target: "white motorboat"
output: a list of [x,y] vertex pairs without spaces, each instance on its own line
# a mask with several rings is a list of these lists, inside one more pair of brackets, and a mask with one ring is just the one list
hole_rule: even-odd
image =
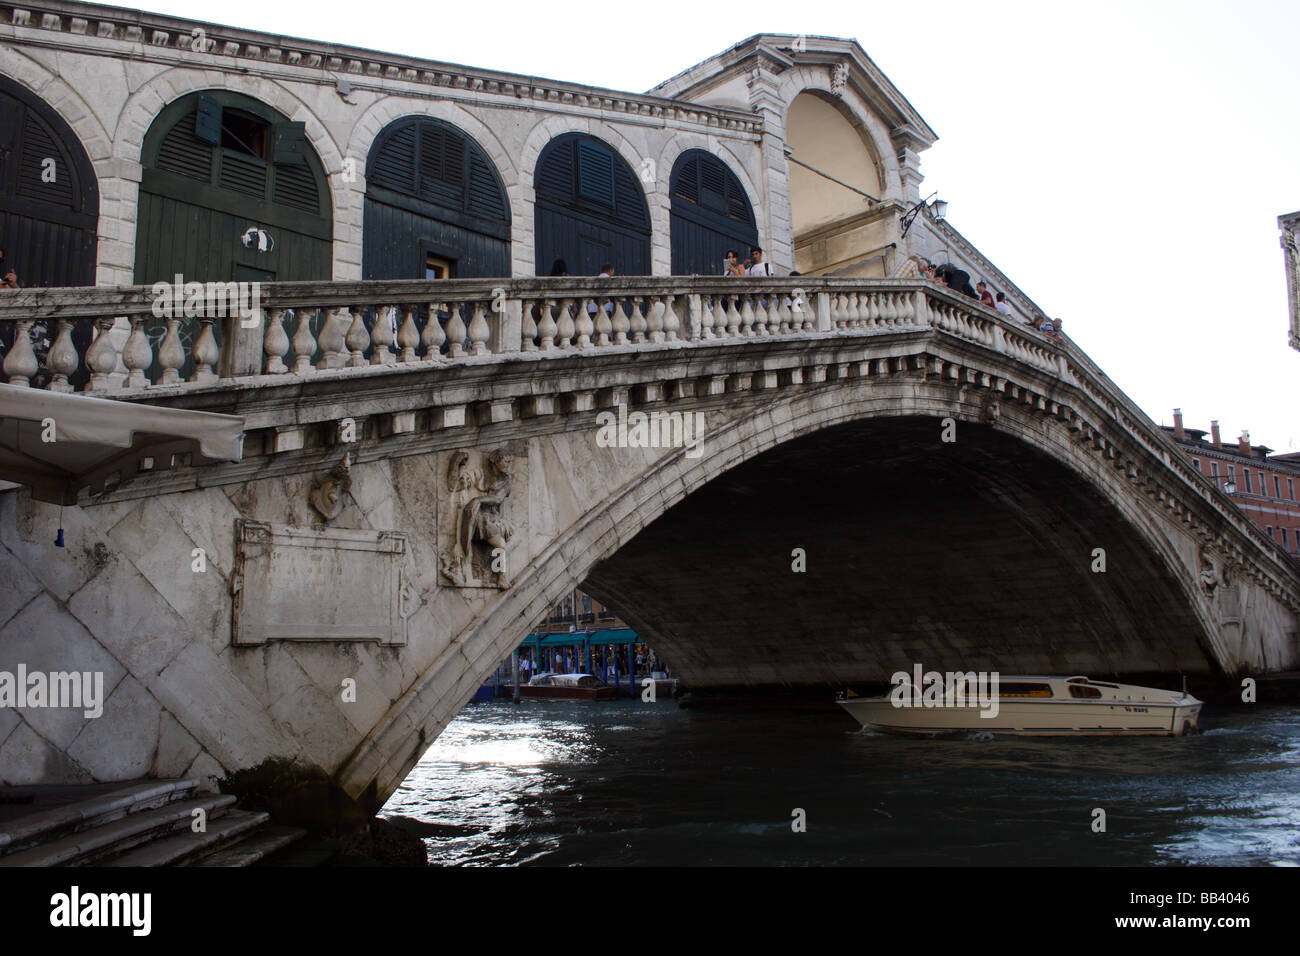
[[1195,731],[1203,702],[1186,693],[1090,679],[1086,677],[1007,676],[983,685],[970,684],[965,694],[928,693],[909,683],[899,685],[888,695],[868,698],[842,695],[837,702],[866,728],[891,733],[926,735],[977,732],[1024,735],[1098,736],[1119,735],[1183,735]]

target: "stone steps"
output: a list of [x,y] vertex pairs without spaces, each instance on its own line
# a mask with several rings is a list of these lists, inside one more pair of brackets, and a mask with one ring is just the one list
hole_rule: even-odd
[[195,859],[185,861],[180,865],[206,867],[247,867],[266,860],[298,840],[305,834],[304,830],[272,824],[268,824],[230,845]]
[[179,865],[198,857],[228,848],[269,821],[269,813],[227,810],[218,818],[210,820],[205,832],[198,833],[187,829],[174,835],[155,840],[102,862],[101,865],[109,867],[154,867]]
[[47,807],[17,818],[0,823],[0,858],[12,855],[40,844],[49,844],[67,835],[114,822],[134,813],[161,808],[170,803],[192,796],[198,780],[152,780],[126,785],[99,793],[91,797]]
[[0,857],[0,867],[83,865],[97,863],[140,845],[188,828],[193,820],[192,811],[202,809],[206,814],[209,826],[237,799],[233,795],[211,794],[189,799],[175,801],[157,809],[135,811],[111,822],[103,823],[27,849]]
[[[218,866],[249,866],[267,859],[305,835],[303,830],[273,825],[267,812],[234,810],[235,796],[196,792],[197,780],[189,779],[57,787],[13,788],[4,792],[12,803],[30,804],[32,811],[19,816],[0,817],[0,868],[98,865],[118,867],[149,867],[183,865]],[[206,832],[193,832],[194,811],[202,808],[206,816]]]

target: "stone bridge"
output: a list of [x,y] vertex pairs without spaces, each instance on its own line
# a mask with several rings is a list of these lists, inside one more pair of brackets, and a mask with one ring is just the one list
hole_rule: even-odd
[[[1300,572],[1071,341],[1043,335],[932,283],[911,279],[707,279],[633,278],[266,284],[248,317],[203,315],[187,356],[174,315],[161,344],[142,332],[159,296],[144,286],[16,292],[0,302],[0,319],[18,338],[4,358],[6,475],[24,485],[0,494],[1,670],[103,672],[103,716],[62,709],[0,709],[0,764],[9,783],[199,774],[232,790],[274,789],[284,818],[335,820],[378,809],[474,691],[558,598],[578,584],[615,608],[693,685],[825,685],[878,681],[912,665],[1014,672],[1189,675],[1218,680],[1296,668]],[[105,398],[134,435],[95,431]],[[49,388],[33,388],[41,331],[48,337]],[[64,384],[79,362],[93,372],[86,393]],[[78,322],[97,333],[82,355],[72,338]],[[54,442],[35,437],[53,420]]]

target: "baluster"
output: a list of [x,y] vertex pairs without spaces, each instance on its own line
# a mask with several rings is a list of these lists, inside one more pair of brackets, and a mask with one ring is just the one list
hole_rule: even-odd
[[31,378],[36,375],[39,365],[30,340],[30,331],[34,324],[34,320],[21,320],[16,323],[14,343],[5,357],[3,365],[9,384],[25,387],[31,387]]
[[201,331],[192,348],[192,357],[195,369],[188,381],[196,383],[205,383],[214,381],[218,378],[212,367],[219,362],[220,354],[213,330],[214,320],[211,316],[200,319]]
[[629,343],[628,333],[631,327],[631,322],[626,310],[626,299],[619,298],[614,300],[614,312],[612,320],[612,325],[614,332],[614,345],[625,345]]
[[701,296],[692,297],[689,308],[691,312],[691,326],[693,330],[698,330],[694,335],[694,340],[707,340],[714,337],[714,308],[718,300],[714,296]]
[[533,302],[525,301],[523,305],[522,330],[522,349],[526,352],[539,350],[536,341],[538,335],[538,329],[536,321],[533,315],[533,310],[538,307]]
[[899,315],[894,303],[892,295],[886,293],[881,296],[882,301],[881,312],[883,321],[888,325],[892,327],[897,326]]
[[359,308],[352,314],[352,321],[345,338],[345,344],[351,356],[346,363],[347,367],[359,367],[367,364],[363,354],[370,343],[370,336],[365,327],[362,317],[364,308]]
[[442,345],[448,340],[439,318],[439,313],[446,310],[446,303],[430,302],[427,307],[428,317],[421,336],[421,341],[425,348],[424,361],[436,361],[442,358]]
[[768,312],[765,302],[765,297],[759,296],[755,296],[753,300],[753,326],[752,333],[756,336],[768,336]]
[[310,328],[311,318],[317,310],[313,308],[298,308],[294,310],[297,320],[296,329],[291,342],[294,355],[294,364],[291,372],[297,375],[309,374],[312,370],[311,360],[317,348],[317,342]]
[[334,310],[329,310],[325,312],[318,340],[322,355],[316,367],[320,369],[340,368],[343,364],[342,358],[346,344],[343,329],[345,323],[349,327],[348,308],[345,306]]
[[468,333],[471,343],[471,355],[477,355],[489,354],[487,343],[490,337],[490,327],[485,319],[483,302],[475,302],[472,317],[468,329]]
[[753,311],[752,295],[745,295],[743,298],[743,305],[740,312],[740,320],[741,324],[740,333],[741,337],[751,337],[753,333],[754,309]]
[[864,320],[865,328],[870,329],[880,328],[881,318],[878,297],[876,293],[869,293],[864,295],[865,301],[860,309]]
[[895,303],[899,313],[901,324],[909,326],[914,324],[913,298],[909,295],[893,294],[895,299]]
[[403,309],[403,320],[397,334],[397,344],[399,348],[399,353],[397,359],[398,363],[408,363],[416,361],[416,350],[420,343],[419,332],[415,323],[416,305],[405,305]]
[[740,334],[741,315],[736,305],[737,297],[728,297],[726,305],[726,333],[728,337],[738,337]]
[[635,345],[646,342],[646,332],[648,325],[642,307],[644,300],[644,296],[634,296],[632,312],[629,318],[630,341]]
[[664,299],[664,307],[662,320],[664,340],[670,342],[679,341],[680,320],[674,308],[675,295],[666,295]]
[[396,312],[396,306],[377,307],[375,322],[370,334],[372,352],[369,364],[374,365],[390,365],[395,364],[396,358],[390,347],[396,340],[394,328]]
[[[291,344],[282,324],[285,309],[270,309],[264,335],[263,350],[267,360],[265,370],[267,374],[282,374],[288,371],[283,359]],[[164,370],[160,383],[164,384],[178,380],[176,371],[184,358],[177,339],[175,343],[175,355],[169,357],[164,355],[176,329],[169,318],[167,335],[161,344],[159,358]],[[170,365],[173,360],[176,364]]]
[[664,333],[661,296],[651,296],[647,306],[647,341],[654,343],[662,343],[664,339]]
[[795,314],[796,298],[792,291],[791,295],[783,298],[780,305],[780,323],[778,331],[783,334],[789,334],[797,330],[799,322]]
[[451,314],[446,327],[446,334],[449,358],[458,358],[464,356],[464,342],[468,334],[466,326],[462,316],[462,303],[456,302],[450,304]]
[[153,353],[143,329],[144,315],[130,316],[131,331],[124,346],[122,356],[124,366],[129,370],[124,384],[125,388],[144,387],[150,384],[145,374],[153,359]]
[[574,300],[575,318],[576,348],[581,349],[591,348],[592,344],[591,336],[595,329],[594,313],[589,310],[589,303],[595,305],[588,299],[580,297]]
[[572,300],[566,298],[559,300],[559,313],[556,321],[558,345],[561,350],[572,349],[576,328],[570,307]]
[[862,313],[859,302],[858,292],[847,292],[844,298],[844,327],[849,330],[861,328]]
[[110,333],[114,324],[114,318],[97,318],[94,323],[96,332],[95,337],[88,349],[85,358],[86,364],[92,373],[86,390],[103,391],[112,387],[112,375],[116,368],[118,359],[116,348],[112,344]]
[[539,346],[541,350],[548,351],[554,346],[558,328],[552,313],[554,305],[554,299],[546,299],[542,312],[542,320],[539,324]]
[[58,332],[47,356],[47,363],[53,375],[47,390],[58,392],[73,392],[73,387],[67,380],[77,370],[79,358],[71,338],[72,321],[60,317],[57,321]]
[[587,300],[588,302],[596,305],[594,328],[597,334],[596,346],[607,346],[611,344],[614,328],[609,309],[611,308],[609,299],[599,300]]

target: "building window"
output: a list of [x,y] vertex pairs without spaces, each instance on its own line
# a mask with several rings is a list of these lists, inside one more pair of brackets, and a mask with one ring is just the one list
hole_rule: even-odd
[[1253,494],[1254,492],[1252,484],[1251,474],[1248,468],[1243,468],[1243,473],[1245,488],[1245,492]]
[[1266,497],[1268,493],[1267,486],[1266,476],[1264,472],[1260,471],[1258,473],[1260,485],[1260,495]]
[[1274,539],[1274,533],[1273,526],[1266,526],[1266,532],[1270,538],[1270,539]]
[[1288,495],[1290,499],[1294,501],[1295,497],[1294,480],[1288,477]]
[[1217,480],[1219,476],[1219,465],[1217,461],[1211,461],[1210,464],[1211,472],[1211,476]]
[[1284,527],[1281,530],[1281,542],[1283,550],[1285,551],[1289,550],[1288,535],[1288,529]]
[[1199,473],[1201,470],[1200,460],[1194,457],[1191,459],[1194,467]]

